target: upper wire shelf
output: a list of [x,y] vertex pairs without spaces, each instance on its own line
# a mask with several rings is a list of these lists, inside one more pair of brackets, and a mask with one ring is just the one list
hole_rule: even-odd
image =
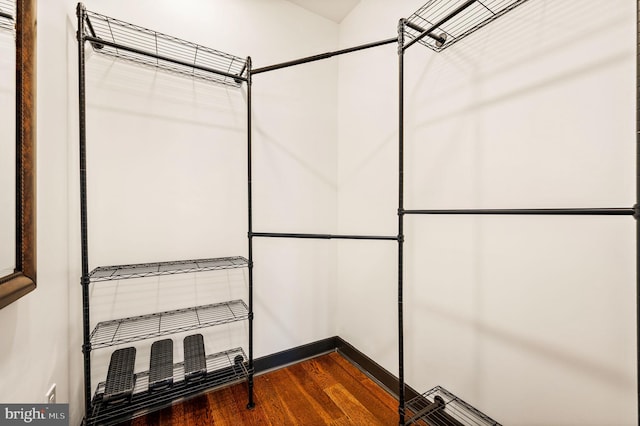
[[240,268],[248,266],[248,260],[240,255],[235,257],[213,258],[190,260],[172,261],[136,264],[108,266],[95,268],[89,275],[91,282],[95,282],[168,275],[228,269]]
[[14,30],[15,28],[16,4],[16,0],[0,0],[0,29]]
[[440,386],[436,387],[408,401],[406,405],[410,418],[407,424],[410,425],[414,424],[419,425],[428,424],[432,426],[500,426],[502,425],[477,409]]
[[84,9],[85,27],[84,40],[89,41],[95,52],[194,78],[234,87],[239,87],[246,79],[247,59],[235,56],[155,31],[90,11]]
[[430,0],[415,12],[406,20],[405,35],[411,39],[416,39],[426,30],[432,29],[427,37],[422,37],[418,42],[437,52],[441,51],[522,4],[528,0]]

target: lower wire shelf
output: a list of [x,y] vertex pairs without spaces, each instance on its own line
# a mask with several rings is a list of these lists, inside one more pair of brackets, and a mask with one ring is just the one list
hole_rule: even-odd
[[247,366],[247,356],[241,347],[228,350],[206,356],[207,372],[202,379],[195,382],[185,381],[184,362],[173,364],[173,383],[171,387],[161,390],[149,391],[149,371],[141,372],[136,374],[135,387],[130,401],[114,404],[104,401],[105,389],[105,382],[99,383],[92,401],[90,416],[85,423],[89,425],[113,425],[160,409],[169,406],[173,403],[193,397],[217,387],[245,380],[254,372]]
[[410,417],[406,423],[407,425],[450,426],[500,426],[502,425],[477,409],[440,386],[437,386],[423,394],[408,401],[406,405],[407,412]]

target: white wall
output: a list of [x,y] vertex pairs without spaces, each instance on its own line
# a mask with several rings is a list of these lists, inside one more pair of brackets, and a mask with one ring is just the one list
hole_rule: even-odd
[[[441,384],[505,424],[635,424],[635,325],[634,220],[628,217],[497,217],[407,216],[405,220],[405,374],[407,383],[422,392]],[[634,204],[634,165],[635,9],[631,1],[562,1],[533,0],[438,55],[417,44],[406,53],[406,97],[405,208],[629,207]],[[397,55],[392,47],[341,57],[339,67],[339,229],[395,234],[397,230]],[[338,334],[397,374],[396,289],[397,257],[394,245],[357,247],[341,243],[338,268],[339,285]],[[363,0],[341,26],[340,45],[345,46],[394,36],[397,19],[420,7],[421,1],[384,2]]]
[[69,100],[68,93],[73,82],[68,76],[69,70],[67,62],[72,34],[68,26],[67,12],[72,2],[39,2],[37,30],[38,34],[37,80],[38,96],[37,184],[38,188],[37,206],[38,250],[37,289],[14,303],[0,310],[0,376],[2,380],[0,399],[3,403],[45,403],[45,395],[51,384],[57,383],[57,402],[69,402],[69,285],[78,285],[77,276],[70,272],[69,263],[70,258],[68,181],[69,173],[68,150],[71,131],[69,124]]

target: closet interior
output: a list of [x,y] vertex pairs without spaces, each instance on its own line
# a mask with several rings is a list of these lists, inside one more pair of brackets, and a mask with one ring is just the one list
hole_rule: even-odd
[[[253,353],[253,271],[255,238],[339,239],[397,243],[397,300],[388,301],[397,305],[397,320],[398,346],[398,420],[400,425],[418,424],[441,425],[495,425],[499,423],[440,386],[419,394],[407,386],[404,359],[405,342],[404,293],[405,219],[407,215],[598,215],[639,217],[639,206],[606,208],[436,209],[422,209],[405,206],[405,108],[404,87],[406,51],[417,44],[440,53],[528,0],[430,0],[407,18],[399,20],[396,37],[254,69],[250,57],[238,57],[87,10],[79,3],[77,9],[79,78],[80,172],[83,332],[85,418],[88,424],[113,424],[169,405],[174,401],[192,396],[222,385],[246,380],[249,410],[254,406],[253,393],[254,358]],[[86,130],[86,102],[85,77],[86,50],[89,46],[94,52],[172,73],[244,91],[247,110],[247,254],[238,256],[97,267],[90,269],[88,239],[87,172],[86,151],[89,143]],[[253,231],[252,122],[252,76],[389,44],[396,44],[398,57],[398,202],[396,235],[368,235]],[[136,278],[223,270],[243,267],[248,273],[247,300],[215,301],[199,306],[93,323],[90,314],[91,301],[90,288],[107,281],[128,280],[134,285]],[[236,321],[248,321],[247,348],[232,348],[221,353],[205,354],[201,334],[195,333],[184,339],[184,362],[173,363],[172,343],[167,342],[167,336]],[[96,385],[91,383],[92,351],[149,339],[150,362],[149,371],[134,372],[136,350],[130,346],[113,351],[106,380]],[[5,14],[0,0],[0,25]]]

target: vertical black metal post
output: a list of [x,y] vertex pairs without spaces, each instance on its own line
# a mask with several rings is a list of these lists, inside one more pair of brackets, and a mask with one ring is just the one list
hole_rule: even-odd
[[85,87],[85,46],[84,39],[86,11],[82,3],[78,3],[76,12],[78,21],[77,25],[79,88],[79,139],[80,195],[81,245],[81,271],[83,330],[83,344],[82,348],[84,360],[84,385],[85,407],[85,420],[89,417],[91,406],[91,346],[89,338],[90,332],[89,289],[88,234],[87,205],[86,153],[86,110]]
[[255,406],[253,398],[254,373],[253,358],[253,255],[252,213],[252,114],[252,62],[251,57],[248,57],[246,66],[247,72],[247,160],[248,204],[248,263],[249,285],[248,295],[249,303],[249,334],[248,338],[249,352],[248,401],[247,408],[252,410]]
[[636,19],[636,85],[635,89],[636,93],[636,171],[636,202],[634,206],[634,217],[636,221],[636,322],[636,386],[637,420],[637,424],[640,425],[640,0],[636,1],[636,9],[635,13]]
[[405,19],[400,19],[398,26],[398,47],[399,69],[399,133],[398,138],[399,142],[398,159],[399,163],[398,172],[398,281],[398,358],[399,367],[398,369],[399,385],[398,393],[399,403],[398,413],[399,415],[399,424],[403,426],[405,422],[405,393],[404,370],[404,347],[403,324],[403,247],[404,239],[403,226],[404,210],[403,206],[404,178],[404,69],[404,33]]

